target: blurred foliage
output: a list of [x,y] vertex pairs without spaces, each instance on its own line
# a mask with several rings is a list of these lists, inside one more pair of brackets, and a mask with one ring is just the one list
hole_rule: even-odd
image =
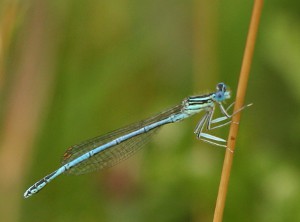
[[[189,95],[214,90],[216,82],[225,81],[235,93],[252,7],[252,1],[237,2],[232,0],[219,2],[211,1],[150,1],[88,0],[84,1],[66,0],[62,1],[50,1],[39,4],[35,1],[18,2],[19,10],[3,65],[5,70],[4,83],[1,94],[1,123],[5,117],[5,109],[9,103],[8,98],[14,80],[20,53],[26,33],[35,31],[27,28],[32,15],[38,11],[44,32],[41,47],[48,48],[48,57],[52,77],[50,87],[40,120],[38,130],[32,150],[28,169],[20,185],[23,190],[36,181],[59,166],[60,157],[68,146],[107,132],[152,115],[176,104]],[[242,119],[223,221],[300,221],[299,205],[300,193],[300,152],[299,121],[300,89],[298,85],[300,81],[300,34],[299,1],[265,1],[246,101],[255,103],[252,107],[244,111]],[[77,177],[64,175],[54,181],[36,196],[25,200],[20,193],[21,210],[20,221],[108,221],[212,221],[223,161],[224,151],[196,140],[193,134],[193,129],[200,117],[196,116],[188,120],[164,127],[142,151],[113,168]],[[203,73],[200,66],[196,71],[197,61],[194,57],[197,44],[204,45],[208,43],[195,39],[195,32],[203,27],[195,25],[195,14],[204,11],[206,7],[215,8],[215,19],[201,22],[206,30],[211,27],[215,30],[213,38],[214,58],[217,73]],[[214,133],[225,138],[227,129],[220,129]],[[9,2],[3,0],[2,9]],[[194,79],[206,79],[199,83]],[[206,55],[200,55],[204,62]],[[36,87],[44,87],[42,82]]]

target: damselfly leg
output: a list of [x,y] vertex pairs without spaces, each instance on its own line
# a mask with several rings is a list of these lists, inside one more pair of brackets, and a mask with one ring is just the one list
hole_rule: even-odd
[[222,127],[231,123],[232,121],[230,120],[224,123],[213,126],[211,125],[230,119],[239,112],[243,110],[243,109],[252,105],[253,104],[249,104],[241,108],[235,112],[230,115],[229,113],[228,115],[228,110],[233,106],[235,102],[231,103],[225,110],[224,106],[220,103],[218,103],[220,108],[221,112],[224,116],[219,117],[213,120],[213,116],[215,111],[215,106],[212,107],[201,119],[197,125],[194,132],[197,136],[197,138],[203,141],[217,146],[224,147],[226,148],[226,140],[203,132],[205,126],[206,130],[210,131],[211,130]]

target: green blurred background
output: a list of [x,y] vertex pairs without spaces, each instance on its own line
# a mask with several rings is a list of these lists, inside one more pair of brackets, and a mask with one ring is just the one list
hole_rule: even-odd
[[[0,149],[0,221],[87,221],[113,222],[118,221],[212,221],[225,150],[198,141],[192,133],[200,114],[183,122],[165,126],[142,151],[113,168],[81,176],[61,176],[32,198],[23,199],[23,192],[36,181],[57,168],[66,147],[142,119],[179,103],[185,96],[213,91],[217,82],[224,81],[235,93],[252,7],[253,1],[175,1],[97,0],[29,1],[2,0],[0,4],[0,81],[1,99],[0,120],[1,126]],[[274,1],[265,1],[246,100],[255,104],[243,112],[223,221],[300,221],[300,150],[300,117],[299,113],[300,97],[300,1]],[[226,138],[228,128],[218,130],[213,134]]]

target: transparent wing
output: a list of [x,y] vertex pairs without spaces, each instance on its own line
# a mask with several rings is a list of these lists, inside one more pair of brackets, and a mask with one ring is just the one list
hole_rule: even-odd
[[[139,150],[144,144],[148,142],[153,134],[157,131],[159,127],[142,134],[140,134],[129,139],[119,144],[104,150],[84,161],[75,166],[67,171],[66,173],[78,175],[105,168],[110,167],[129,157]],[[88,152],[117,138],[142,128],[148,125],[164,119],[170,116],[170,115],[180,113],[182,109],[182,105],[178,105],[173,108],[166,111],[158,114],[155,116],[112,132],[105,135],[94,138],[77,145],[72,146],[66,150],[63,156],[62,161],[62,165],[66,164],[75,159]]]

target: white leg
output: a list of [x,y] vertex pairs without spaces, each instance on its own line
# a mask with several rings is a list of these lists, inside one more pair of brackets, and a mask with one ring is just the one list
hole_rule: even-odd
[[221,112],[225,115],[223,116],[212,120],[215,109],[215,107],[214,107],[204,115],[197,125],[194,132],[197,136],[197,138],[203,141],[217,146],[226,147],[225,143],[227,142],[227,141],[219,137],[214,136],[210,134],[204,133],[203,134],[203,129],[206,124],[206,129],[209,131],[218,128],[222,127],[231,123],[231,120],[219,125],[213,126],[212,125],[229,119],[234,115],[236,114],[245,108],[250,106],[253,104],[249,104],[243,107],[232,114],[230,115],[228,114],[228,110],[233,106],[234,102],[231,104],[225,109],[221,103],[219,103],[219,108],[220,106]]

